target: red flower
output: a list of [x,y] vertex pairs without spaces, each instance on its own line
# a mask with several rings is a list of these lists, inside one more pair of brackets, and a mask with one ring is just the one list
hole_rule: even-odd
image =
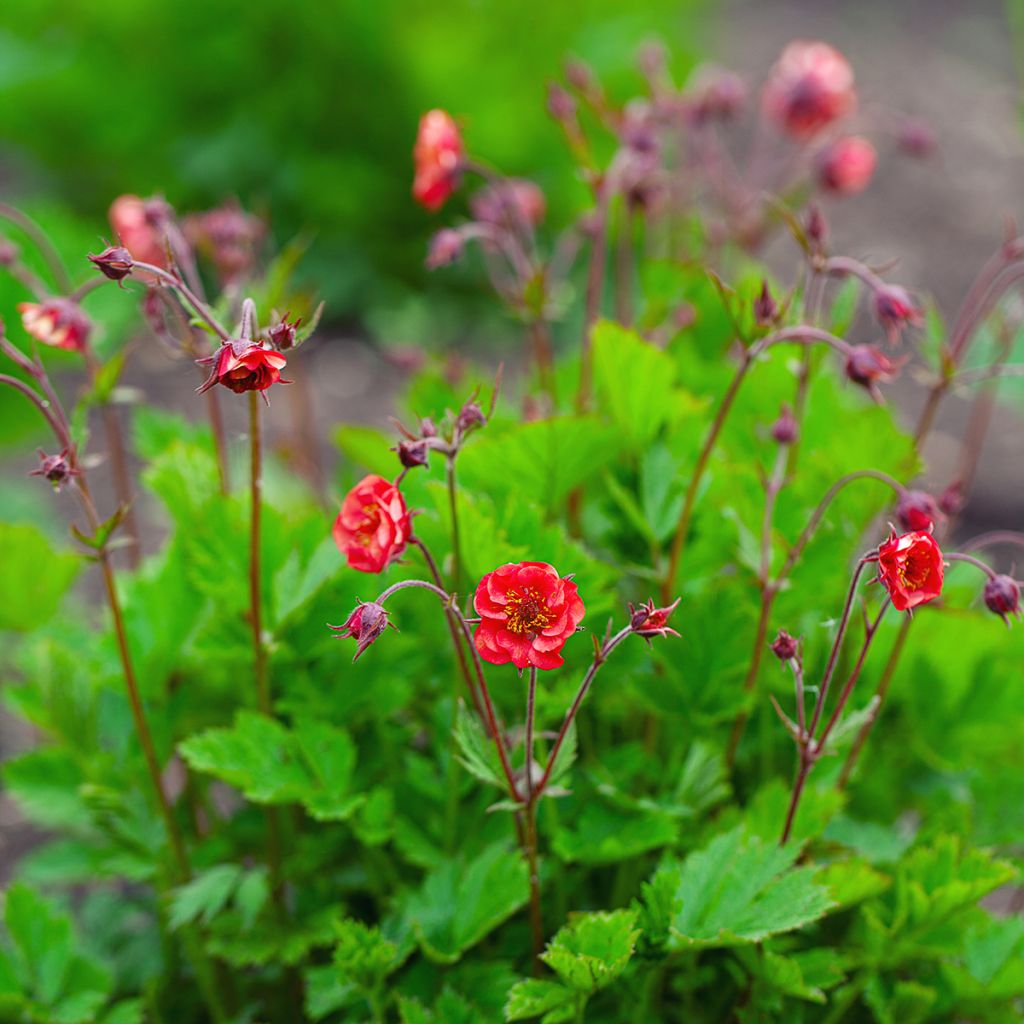
[[114,200],[108,214],[111,226],[116,236],[135,260],[152,264],[166,269],[167,259],[164,224],[168,215],[168,207],[160,200],[144,200],[134,195],[123,195]]
[[92,324],[76,303],[64,298],[51,298],[40,303],[22,302],[17,305],[25,331],[42,344],[70,351],[81,352],[86,348]]
[[561,578],[551,565],[541,562],[507,563],[483,577],[476,591],[473,605],[482,619],[475,633],[475,644],[483,659],[493,664],[511,663],[521,670],[529,665],[541,669],[555,669],[565,662],[559,652],[582,620],[585,610],[576,585],[568,578]]
[[773,69],[762,93],[762,108],[765,115],[794,139],[806,140],[841,116],[853,110],[856,105],[853,72],[848,62],[837,50],[825,43],[798,40],[787,45]]
[[352,637],[357,639],[357,648],[352,662],[358,659],[368,646],[378,639],[388,626],[397,630],[396,626],[388,620],[386,609],[379,604],[372,602],[359,603],[343,626],[335,626],[328,624],[328,628],[335,632],[335,638],[345,638]]
[[196,391],[202,393],[219,383],[237,393],[248,391],[264,391],[275,383],[287,384],[291,382],[282,379],[280,370],[286,365],[286,357],[281,353],[252,342],[242,341],[232,341],[225,344],[212,356],[197,360],[198,365],[212,365],[211,375]]
[[450,115],[443,110],[435,109],[424,114],[420,119],[418,133],[413,152],[415,168],[413,197],[430,212],[439,209],[455,189],[464,150],[458,127]]
[[879,322],[885,330],[890,343],[895,344],[899,339],[901,330],[907,325],[919,327],[924,323],[923,313],[909,293],[901,287],[893,285],[886,285],[875,290],[873,298],[874,313]]
[[334,540],[350,567],[362,572],[380,573],[403,552],[411,534],[410,516],[403,497],[396,485],[376,475],[369,475],[359,482],[346,496],[333,527]]
[[838,196],[852,196],[864,191],[872,179],[877,161],[877,153],[870,141],[858,136],[850,136],[836,140],[821,151],[817,158],[816,169],[818,183],[824,190]]
[[930,533],[919,531],[898,536],[894,532],[878,549],[879,580],[889,593],[893,606],[900,611],[913,609],[940,596],[943,584],[944,564],[941,550]]
[[891,360],[877,347],[869,345],[857,345],[850,348],[845,366],[845,372],[848,379],[866,389],[877,402],[881,402],[881,395],[876,385],[880,382],[887,382],[894,379],[900,368],[906,360]]

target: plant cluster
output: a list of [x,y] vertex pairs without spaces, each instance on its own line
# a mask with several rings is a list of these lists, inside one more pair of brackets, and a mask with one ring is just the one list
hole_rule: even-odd
[[[980,273],[951,325],[881,268],[834,250],[822,204],[867,188],[883,138],[922,157],[932,144],[921,125],[859,118],[853,69],[826,43],[796,41],[781,53],[752,111],[739,76],[707,68],[677,87],[657,46],[640,52],[644,95],[620,105],[587,66],[572,62],[547,103],[592,202],[559,234],[545,231],[546,198],[534,183],[504,176],[468,152],[457,120],[439,109],[424,114],[414,148],[414,199],[436,212],[476,177],[468,219],[438,231],[426,259],[436,269],[466,257],[471,242],[501,303],[524,327],[524,356],[508,355],[509,377],[450,363],[416,370],[392,432],[343,423],[334,437],[345,458],[334,499],[297,453],[265,451],[264,424],[284,386],[312,395],[300,351],[320,314],[290,283],[295,247],[268,261],[265,225],[234,204],[182,219],[164,200],[122,196],[111,206],[112,243],[90,256],[92,275],[77,285],[44,233],[15,209],[0,209],[47,263],[45,278],[5,240],[1,262],[27,293],[1,339],[5,384],[32,405],[53,436],[33,467],[66,505],[78,555],[59,550],[33,526],[0,527],[7,588],[1,625],[23,634],[6,666],[8,705],[40,730],[40,744],[4,765],[4,782],[26,816],[53,835],[23,860],[6,895],[0,965],[0,1018],[45,1023],[336,1021],[467,1024],[495,1021],[1012,1022],[1024,1001],[1024,932],[1015,885],[1021,845],[1021,631],[1000,629],[1020,614],[1021,581],[993,555],[1024,544],[1011,528],[956,540],[998,385],[1014,375],[1019,313],[1003,300],[1024,277],[1024,238],[1011,234]],[[148,337],[194,362],[208,426],[139,404],[127,416],[117,387],[125,355],[99,356],[89,297],[115,285],[140,300]],[[957,475],[932,493],[921,484],[922,447],[950,391],[975,395]],[[915,430],[907,435],[884,401],[910,361],[926,390]],[[770,280],[757,252],[773,233],[793,239],[794,280]],[[106,604],[100,615],[70,589],[84,561],[98,565]],[[92,420],[101,420],[115,493],[95,494]],[[247,403],[242,487],[222,403]],[[89,388],[73,407],[53,371],[80,363]],[[168,529],[163,541],[135,497],[140,488],[160,504]],[[979,903],[994,891],[1012,914]]]

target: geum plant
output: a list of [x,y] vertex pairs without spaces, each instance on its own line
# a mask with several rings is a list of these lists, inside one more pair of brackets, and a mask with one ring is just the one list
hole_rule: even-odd
[[[928,132],[910,121],[859,116],[852,69],[825,43],[796,42],[784,50],[748,119],[745,82],[724,71],[701,70],[678,88],[658,47],[641,52],[645,95],[620,105],[579,61],[548,97],[590,201],[576,223],[549,239],[544,193],[471,157],[458,122],[441,110],[424,115],[415,147],[414,198],[431,211],[453,201],[470,174],[484,178],[465,221],[434,236],[429,265],[455,263],[473,240],[502,303],[524,324],[534,376],[519,376],[520,409],[495,384],[487,400],[450,364],[414,375],[393,436],[362,424],[339,426],[341,508],[326,496],[308,429],[309,373],[293,348],[306,334],[285,310],[312,307],[285,284],[295,250],[264,266],[265,229],[234,205],[181,221],[164,201],[122,196],[111,209],[114,243],[91,257],[98,276],[76,288],[44,235],[17,211],[4,211],[53,264],[45,278],[9,244],[3,261],[27,296],[1,381],[33,404],[55,438],[32,472],[75,496],[85,520],[74,536],[102,571],[109,612],[101,624],[68,590],[75,572],[40,532],[12,526],[3,533],[11,590],[39,595],[40,612],[4,620],[26,633],[6,668],[8,703],[40,729],[41,745],[7,763],[4,781],[26,815],[56,836],[24,859],[6,897],[0,1008],[12,1020],[130,1024],[135,1021],[665,1022],[1016,1021],[1024,994],[1024,936],[1015,884],[1022,831],[1020,634],[991,628],[1020,614],[1020,580],[984,554],[1024,544],[1021,532],[998,529],[955,543],[1000,378],[1013,376],[1018,313],[1002,301],[1022,280],[1024,240],[1010,237],[980,273],[950,327],[882,269],[834,251],[820,200],[854,195],[868,185],[882,139],[927,156]],[[140,405],[128,436],[115,385],[124,359],[95,352],[83,303],[107,278],[141,295],[148,333],[197,361],[210,429]],[[926,489],[921,456],[945,395],[973,396],[955,478]],[[882,404],[888,385],[912,359],[928,391],[911,437]],[[54,348],[76,352],[93,382],[85,403],[68,414],[50,372]],[[92,404],[103,416],[116,498],[94,496],[86,429]],[[794,283],[769,281],[755,253],[778,231],[793,237],[800,258]],[[260,397],[299,394],[287,443],[265,449]],[[241,444],[221,414],[222,399],[248,406]],[[159,546],[150,519],[159,504],[171,528]],[[233,489],[235,453],[248,461],[247,487]],[[144,463],[139,503],[130,454]]]

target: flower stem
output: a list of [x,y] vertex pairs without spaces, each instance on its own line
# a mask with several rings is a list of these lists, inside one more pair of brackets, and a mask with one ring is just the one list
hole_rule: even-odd
[[460,538],[457,503],[457,487],[455,463],[455,453],[451,453],[446,458],[446,478],[451,524],[452,550],[452,573],[453,589],[455,593],[461,592],[461,567]]
[[221,340],[226,342],[230,340],[230,334],[218,321],[206,303],[199,299],[179,275],[171,273],[155,265],[142,262],[136,260],[133,265],[133,269],[141,270],[154,276],[177,291],[187,302],[197,316],[207,324],[210,328]]
[[72,291],[73,285],[61,258],[46,234],[35,221],[19,210],[5,203],[0,203],[0,216],[20,228],[36,247],[50,271],[59,292],[65,295]]
[[524,750],[524,767],[526,794],[528,802],[532,801],[534,796],[533,779],[533,766],[535,707],[537,679],[537,670],[536,666],[531,666],[528,687]]
[[535,972],[538,966],[538,959],[543,949],[543,921],[538,862],[538,851],[536,821],[536,813],[537,801],[535,797],[526,802],[524,810],[524,852],[526,856],[529,880],[532,965]]

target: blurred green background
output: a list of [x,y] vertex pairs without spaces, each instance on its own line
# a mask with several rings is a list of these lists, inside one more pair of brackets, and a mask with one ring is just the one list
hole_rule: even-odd
[[[0,18],[0,193],[48,222],[59,215],[55,201],[77,216],[90,239],[106,228],[106,208],[116,194],[162,192],[180,210],[205,208],[233,196],[269,216],[278,242],[303,231],[314,237],[305,269],[327,301],[330,317],[362,320],[369,309],[394,304],[424,283],[423,254],[428,236],[449,214],[431,218],[410,200],[411,150],[419,115],[430,106],[447,107],[462,121],[470,148],[510,173],[531,175],[550,191],[555,219],[571,199],[574,184],[556,127],[545,113],[546,82],[559,73],[566,53],[586,59],[599,69],[611,87],[640,84],[632,65],[638,43],[655,34],[671,42],[678,73],[693,60],[688,43],[702,0],[646,0],[641,4],[596,0],[506,2],[462,0],[441,4],[398,0],[330,0],[317,4],[287,0],[143,0],[131,3],[98,3],[93,0],[29,0],[5,5]],[[458,291],[459,278],[450,276],[439,289]]]

